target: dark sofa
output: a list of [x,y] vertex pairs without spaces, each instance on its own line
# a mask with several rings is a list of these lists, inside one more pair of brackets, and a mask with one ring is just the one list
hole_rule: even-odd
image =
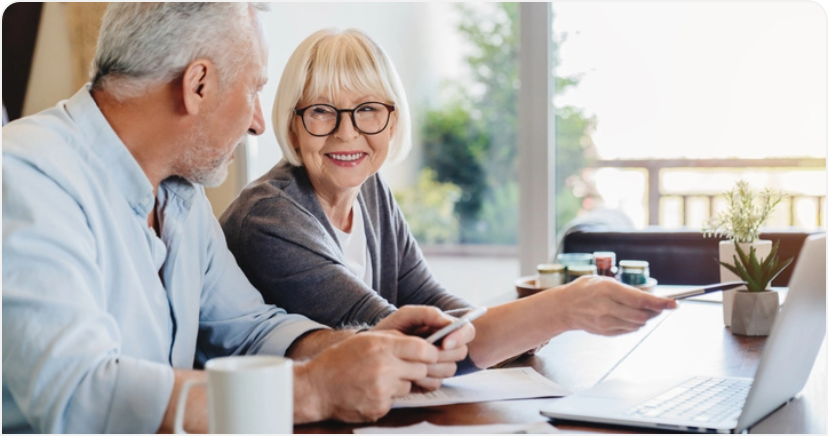
[[[722,238],[714,237],[704,238],[698,230],[668,230],[657,228],[641,230],[620,230],[599,226],[585,226],[570,229],[564,238],[561,252],[569,253],[578,252],[612,251],[616,253],[616,260],[647,260],[650,265],[650,275],[658,280],[660,284],[677,285],[701,285],[719,282],[718,243]],[[800,231],[764,232],[759,238],[780,241],[779,252],[780,259],[795,258],[809,233]],[[775,286],[787,286],[797,259],[771,283]]]

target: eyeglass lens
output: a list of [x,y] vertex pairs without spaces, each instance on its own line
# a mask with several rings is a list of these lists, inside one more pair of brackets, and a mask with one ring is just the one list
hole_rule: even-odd
[[[352,120],[358,130],[366,134],[375,134],[381,132],[386,126],[389,120],[390,112],[385,105],[379,103],[369,102],[357,106],[353,111],[353,116]],[[327,105],[314,105],[309,107],[304,111],[303,118],[304,125],[308,132],[313,135],[323,136],[333,133],[337,126],[337,110],[331,106]]]

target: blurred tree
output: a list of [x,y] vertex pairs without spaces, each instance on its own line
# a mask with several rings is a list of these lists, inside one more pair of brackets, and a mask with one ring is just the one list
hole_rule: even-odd
[[482,164],[485,160],[488,146],[490,142],[488,135],[479,122],[471,118],[469,112],[457,104],[438,111],[429,111],[426,115],[423,138],[426,145],[424,152],[424,166],[434,171],[436,181],[453,184],[460,188],[462,193],[454,207],[460,221],[461,228],[468,227],[477,216],[481,208],[486,187],[486,174]]
[[464,93],[471,103],[473,110],[478,111],[491,140],[484,165],[488,176],[488,184],[491,189],[496,189],[511,181],[517,181],[517,147],[519,76],[519,3],[498,3],[494,4],[458,4],[462,16],[458,30],[471,44],[475,51],[465,58],[471,72],[473,88],[467,88]]
[[[590,135],[597,123],[595,117],[588,117],[584,115],[581,109],[566,106],[561,108],[556,108],[556,195],[555,199],[556,207],[556,234],[565,225],[576,217],[582,209],[583,198],[576,196],[573,188],[578,185],[587,186],[586,191],[593,194],[597,192],[583,176],[582,171],[597,157],[597,152]],[[573,81],[558,89],[557,93],[569,87],[577,85],[578,80]]]
[[458,219],[455,215],[455,205],[460,198],[462,190],[457,186],[451,183],[441,183],[436,180],[435,170],[427,167],[421,170],[416,185],[396,191],[395,197],[412,233],[420,243],[457,243],[459,239],[459,224]]
[[[458,4],[462,18],[457,29],[472,46],[472,53],[466,57],[472,80],[448,84],[453,98],[444,108],[427,112],[424,127],[424,166],[434,169],[437,181],[454,184],[462,189],[462,196],[455,206],[460,225],[459,242],[466,243],[517,244],[518,200],[517,147],[519,75],[519,3],[514,3]],[[579,213],[582,199],[573,195],[572,186],[585,183],[581,172],[595,156],[595,149],[590,135],[596,125],[596,119],[585,115],[581,109],[568,106],[556,109],[556,190],[557,224],[558,230]],[[555,92],[560,94],[578,85],[582,75],[564,76],[555,75]],[[567,39],[565,34],[553,38],[553,65],[558,66],[558,47]]]

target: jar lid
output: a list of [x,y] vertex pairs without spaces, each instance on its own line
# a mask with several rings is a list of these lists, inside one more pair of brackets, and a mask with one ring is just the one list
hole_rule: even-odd
[[649,262],[640,260],[623,260],[619,262],[619,266],[623,268],[632,269],[644,269],[649,267]]
[[537,271],[540,273],[562,273],[564,270],[564,265],[559,264],[555,263],[551,263],[547,264],[541,264],[537,265]]
[[616,257],[615,252],[607,251],[598,251],[593,253],[593,255],[596,260],[604,258],[611,258],[614,262]]
[[593,253],[562,253],[557,256],[558,263],[568,266],[575,265],[588,265],[592,263],[593,259]]
[[597,273],[597,269],[595,265],[572,265],[567,268],[567,271],[570,276],[576,276],[593,275]]

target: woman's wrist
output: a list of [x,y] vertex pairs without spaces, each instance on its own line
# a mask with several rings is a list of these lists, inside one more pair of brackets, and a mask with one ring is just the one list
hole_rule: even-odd
[[568,306],[569,302],[566,296],[566,290],[569,284],[567,284],[547,290],[528,298],[536,298],[541,301],[533,301],[531,307],[544,311],[536,318],[542,323],[544,331],[550,334],[549,338],[553,337],[559,334],[573,329],[570,322]]

